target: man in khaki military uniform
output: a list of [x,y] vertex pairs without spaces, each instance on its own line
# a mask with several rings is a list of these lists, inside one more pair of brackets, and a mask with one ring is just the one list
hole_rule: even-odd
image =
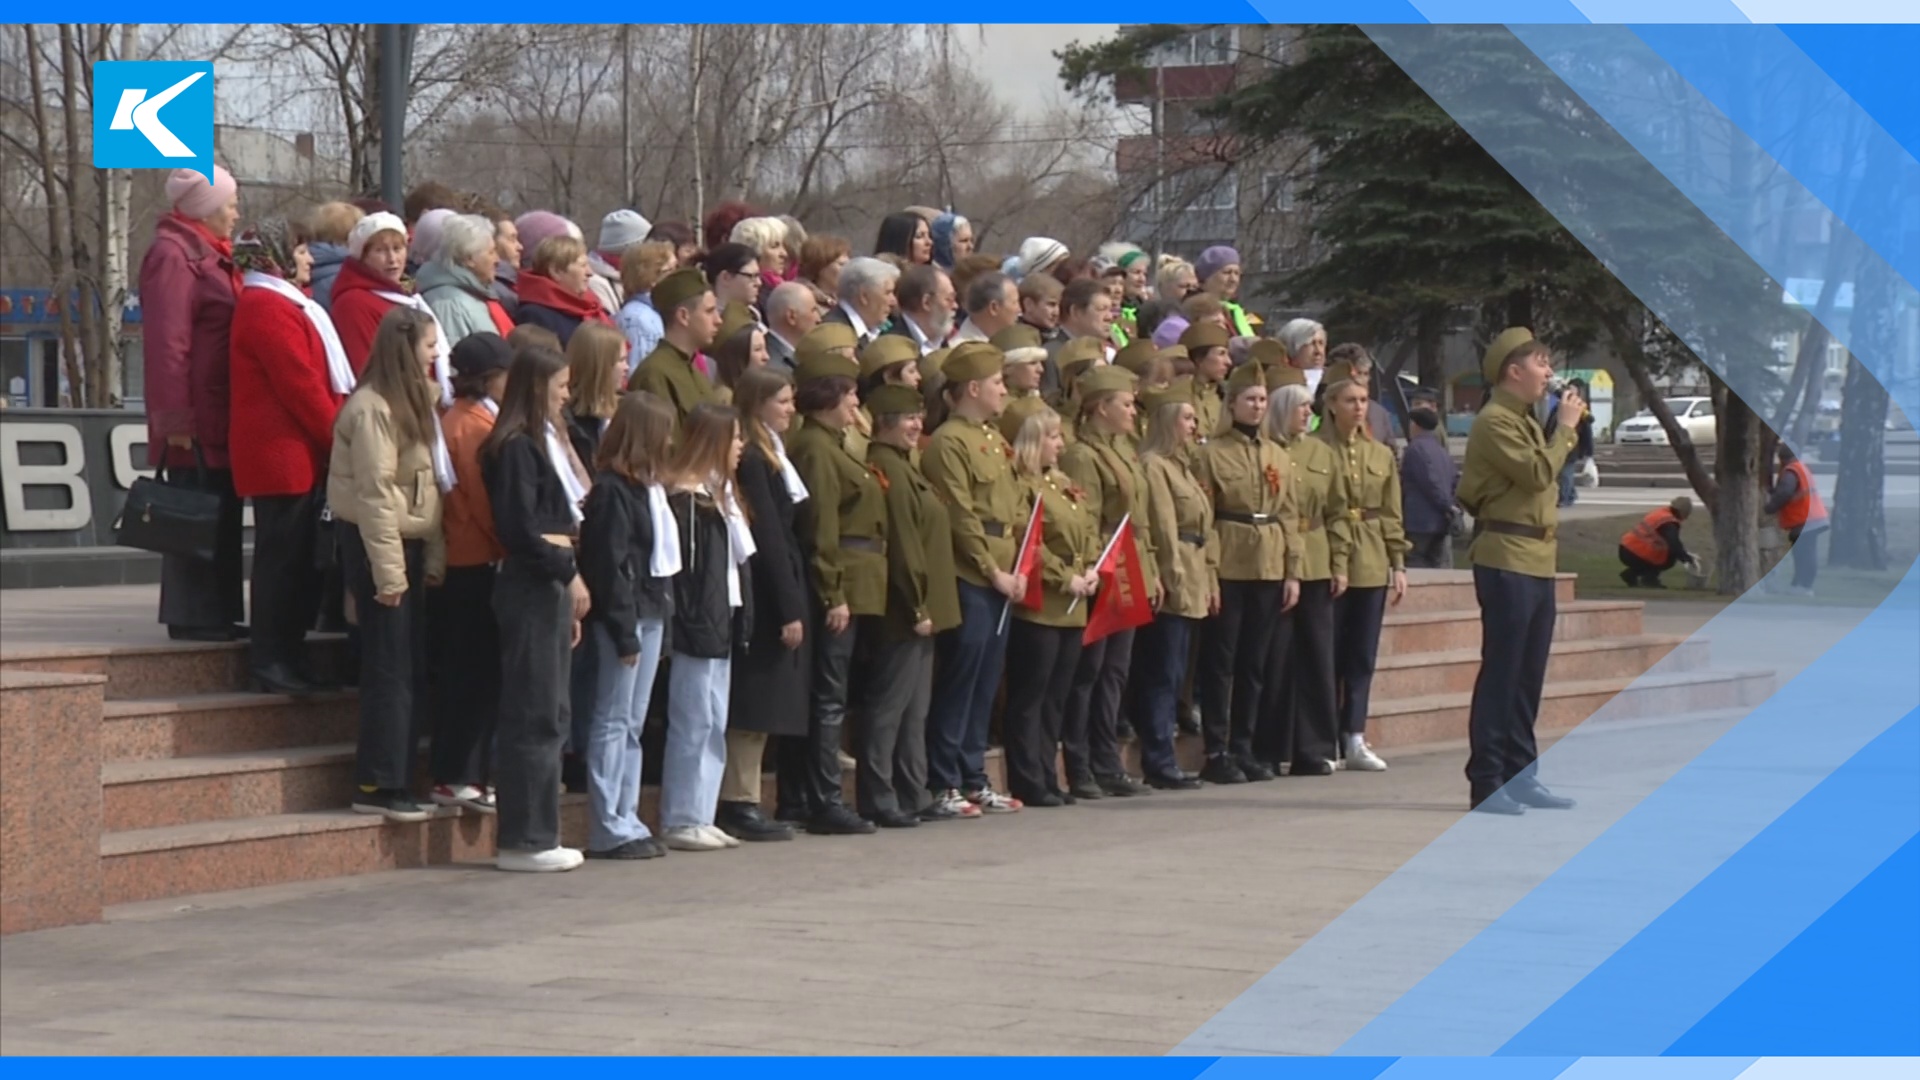
[[936,680],[927,733],[929,786],[935,797],[922,818],[936,819],[1018,811],[1020,802],[990,788],[984,767],[991,713],[1003,669],[1008,636],[1001,628],[1001,615],[1013,598],[1025,594],[1026,581],[1012,571],[1025,518],[1020,485],[1013,472],[1010,447],[994,423],[1007,404],[1003,352],[986,342],[968,342],[952,348],[941,368],[949,414],[922,455],[922,469],[949,511],[962,615],[961,625],[938,636]]
[[658,346],[640,364],[630,380],[629,390],[645,390],[670,403],[681,421],[698,405],[717,400],[712,382],[693,367],[693,356],[712,346],[722,323],[715,296],[700,270],[688,267],[665,276],[652,290],[650,297],[664,324],[664,334]]
[[1471,427],[1457,499],[1476,519],[1470,553],[1482,624],[1482,660],[1470,711],[1470,755],[1466,770],[1474,810],[1516,816],[1528,808],[1570,808],[1574,801],[1550,793],[1533,774],[1538,753],[1535,730],[1556,616],[1555,591],[1558,475],[1577,443],[1576,427],[1585,406],[1572,391],[1562,397],[1551,434],[1543,435],[1532,416],[1533,407],[1547,395],[1553,372],[1549,350],[1525,328],[1509,328],[1497,337],[1483,357],[1482,374],[1495,391]]

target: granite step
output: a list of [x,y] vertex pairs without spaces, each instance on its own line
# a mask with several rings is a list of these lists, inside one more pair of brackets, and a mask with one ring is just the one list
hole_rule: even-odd
[[[108,675],[107,701],[246,691],[249,687],[248,655],[246,642],[195,643],[174,642],[153,645],[9,646],[0,657],[0,668]],[[308,655],[317,676],[330,679],[339,676],[346,643],[343,635],[317,634],[307,638]]]
[[[1605,710],[1604,719],[1641,719],[1694,714],[1755,705],[1772,693],[1776,681],[1773,671],[1718,669],[1546,683],[1536,727],[1540,730],[1569,728]],[[1387,699],[1375,697],[1370,703],[1367,739],[1375,747],[1393,747],[1466,739],[1471,696],[1470,692]]]
[[263,750],[105,763],[101,771],[104,809],[103,828],[109,832],[258,817],[342,807],[352,791],[355,744],[348,742]]
[[231,692],[110,700],[104,704],[103,759],[110,763],[268,750],[353,740],[357,725],[357,696],[349,691],[295,698],[286,695]]
[[[1553,643],[1546,677],[1552,683],[1636,676],[1660,663],[1662,672],[1698,671],[1711,661],[1711,645],[1705,638],[1645,634],[1593,639],[1562,639]],[[1480,650],[1472,649],[1382,655],[1378,661],[1371,695],[1377,700],[1471,691],[1480,669]]]
[[[1436,653],[1478,649],[1480,645],[1480,616],[1477,609],[1406,613],[1390,608],[1383,621],[1380,652],[1383,657],[1412,653]],[[1629,637],[1643,634],[1641,601],[1578,600],[1558,604],[1554,637],[1555,641]]]

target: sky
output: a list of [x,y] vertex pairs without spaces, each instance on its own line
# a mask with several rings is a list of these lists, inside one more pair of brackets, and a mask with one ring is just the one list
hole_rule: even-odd
[[965,43],[978,72],[1001,90],[1004,97],[1028,115],[1038,115],[1047,101],[1066,98],[1052,52],[1076,41],[1089,44],[1112,36],[1119,24],[1043,24],[1039,25],[1017,25],[957,26],[956,40]]

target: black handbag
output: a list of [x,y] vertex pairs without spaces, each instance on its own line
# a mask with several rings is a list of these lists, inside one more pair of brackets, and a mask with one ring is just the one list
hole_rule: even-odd
[[166,484],[164,465],[154,478],[137,478],[130,488],[119,519],[115,523],[115,542],[122,546],[211,563],[215,557],[222,504],[220,493],[205,489],[206,475],[203,453],[197,443],[194,448],[198,489]]

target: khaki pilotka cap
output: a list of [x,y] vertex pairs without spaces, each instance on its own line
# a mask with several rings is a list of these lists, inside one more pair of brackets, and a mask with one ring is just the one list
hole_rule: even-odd
[[696,268],[689,267],[674,271],[660,280],[649,294],[655,310],[670,322],[673,310],[711,290],[710,286],[702,272]]
[[948,383],[961,383],[986,379],[1001,373],[1004,363],[1004,352],[987,342],[967,342],[955,347],[950,351],[940,369]]
[[876,388],[865,396],[864,404],[871,416],[904,415],[924,413],[926,405],[918,391],[901,384],[888,384]]
[[1117,352],[1113,359],[1113,364],[1131,372],[1136,376],[1143,375],[1147,368],[1161,354],[1149,340],[1135,340]]
[[1053,411],[1045,401],[1039,398],[1021,398],[1008,403],[996,423],[1002,436],[1009,445],[1016,441],[1027,420],[1033,416]]
[[804,355],[800,358],[795,371],[795,385],[838,376],[857,380],[860,374],[860,367],[852,360],[835,352],[825,351],[816,351]]
[[917,361],[921,355],[918,345],[905,336],[894,334],[880,334],[859,353],[859,373],[862,378],[872,377],[891,365]]
[[1192,378],[1187,375],[1172,381],[1167,386],[1142,392],[1139,397],[1139,402],[1149,415],[1158,411],[1161,407],[1171,404],[1194,404]]
[[1233,369],[1225,381],[1225,401],[1232,402],[1243,392],[1255,386],[1266,389],[1266,373],[1259,363],[1249,362]]
[[1178,342],[1187,348],[1190,353],[1212,347],[1228,347],[1232,339],[1228,330],[1208,320],[1190,325],[1181,335]]
[[1101,392],[1135,391],[1139,379],[1129,370],[1113,365],[1100,365],[1082,375],[1076,383],[1076,392],[1083,400]]
[[1483,357],[1481,372],[1490,389],[1498,383],[1500,370],[1506,358],[1518,348],[1535,340],[1535,336],[1529,328],[1515,327],[1502,331],[1489,346]]

